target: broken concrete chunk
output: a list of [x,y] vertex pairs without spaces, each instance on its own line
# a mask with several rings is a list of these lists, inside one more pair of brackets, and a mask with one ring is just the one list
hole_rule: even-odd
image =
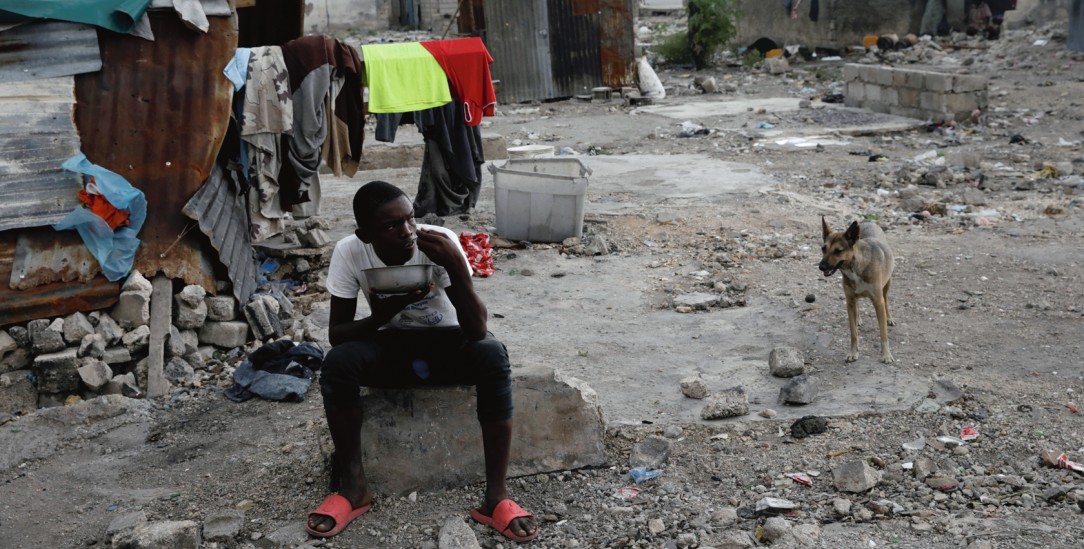
[[23,369],[27,368],[32,362],[32,355],[30,349],[21,347],[9,353],[0,360],[0,373]]
[[284,330],[282,323],[278,316],[279,306],[277,301],[270,296],[257,296],[244,307],[244,313],[256,338],[261,340],[282,337]]
[[232,542],[237,535],[239,535],[244,525],[244,519],[245,515],[244,511],[228,508],[217,511],[208,514],[203,523],[203,537],[205,541],[212,542],[222,542],[227,543]]
[[183,385],[191,381],[194,375],[194,370],[190,364],[182,358],[178,357],[172,357],[163,369],[167,380],[175,384]]
[[52,353],[59,351],[66,346],[61,331],[50,329],[52,323],[47,319],[37,319],[29,322],[27,326],[32,354]]
[[227,322],[206,322],[200,329],[198,335],[199,342],[225,348],[242,347],[248,340],[249,323],[238,321],[229,321]]
[[118,534],[132,529],[139,525],[147,522],[147,518],[144,511],[139,511],[123,514],[118,516],[112,520],[107,528],[106,533],[107,538],[111,539]]
[[114,347],[112,348],[107,348],[101,356],[102,360],[108,364],[112,365],[125,363],[133,361],[130,351],[125,347]]
[[864,492],[876,486],[880,479],[881,474],[878,470],[874,469],[864,460],[851,460],[838,465],[832,468],[834,486],[840,491],[857,493]]
[[8,329],[8,333],[15,341],[18,346],[24,348],[30,346],[30,337],[27,328],[20,326],[14,326]]
[[96,391],[101,388],[112,379],[113,373],[110,367],[103,361],[96,359],[90,359],[84,361],[83,365],[78,367],[77,371],[83,383],[89,388]]
[[330,242],[330,238],[324,230],[317,228],[310,228],[298,227],[296,231],[300,244],[305,247],[313,248],[322,247],[326,245]]
[[790,378],[807,373],[807,369],[803,357],[798,349],[791,347],[778,347],[771,351],[769,357],[769,372],[772,376],[784,378]]
[[145,278],[138,270],[133,270],[130,275],[121,288],[122,293],[125,292],[130,292],[142,294],[149,298],[153,290],[153,287],[150,281]]
[[[184,291],[174,296],[173,319],[173,324],[181,330],[196,329],[200,328],[206,320],[207,314],[207,305],[201,295],[197,300],[195,296],[204,292],[200,286],[187,286]],[[199,292],[189,290],[189,288],[196,288]],[[190,291],[187,295],[185,291]]]
[[63,324],[63,334],[65,341],[69,344],[76,344],[82,341],[83,337],[94,332],[94,327],[86,316],[80,312],[76,312],[65,318]]
[[237,302],[235,298],[231,296],[212,296],[205,298],[207,307],[207,320],[214,321],[228,321],[235,320],[237,315]]
[[33,369],[39,392],[60,393],[79,391],[80,386],[80,379],[77,369],[79,365],[79,360],[76,348],[71,348],[58,352],[38,355],[34,360]]
[[103,337],[96,333],[91,333],[84,336],[80,342],[77,355],[82,358],[87,357],[99,359],[103,356],[106,345]]
[[169,330],[169,334],[166,339],[165,352],[165,357],[183,356],[187,351],[184,339],[182,339],[181,332],[176,326],[170,325]]
[[192,308],[198,307],[204,301],[207,296],[206,292],[200,285],[186,285],[176,296],[176,301]]
[[199,549],[202,542],[199,524],[190,520],[183,521],[161,521],[141,523],[128,530],[122,531],[116,534],[113,539],[113,547],[122,547],[126,549],[153,549],[167,547],[174,549]]
[[717,294],[702,292],[684,294],[674,298],[674,305],[677,307],[688,307],[694,310],[706,310],[719,303],[720,296]]
[[150,293],[144,293],[131,291],[121,292],[116,305],[112,309],[109,316],[123,329],[128,330],[148,324],[150,316]]
[[697,376],[692,376],[682,379],[680,383],[681,391],[686,397],[696,399],[703,399],[709,396],[709,393],[703,380],[698,374]]
[[658,469],[668,458],[671,451],[671,441],[665,437],[651,436],[632,447],[630,454],[630,468],[645,467],[649,469]]
[[121,340],[124,346],[128,348],[130,352],[137,353],[148,346],[150,334],[150,328],[146,325],[142,325],[129,332],[125,333]]
[[743,387],[734,387],[716,394],[708,400],[701,412],[701,418],[707,420],[734,417],[748,414],[749,410],[748,401],[748,395]]
[[4,357],[8,353],[20,347],[19,346],[15,339],[5,330],[0,330],[0,358]]
[[811,403],[816,399],[818,392],[818,383],[816,379],[806,374],[804,374],[790,379],[780,390],[780,401],[790,404],[807,404]]
[[109,314],[101,313],[98,317],[98,322],[95,328],[95,332],[103,337],[107,347],[119,343],[124,334],[124,330]]
[[5,413],[26,415],[34,412],[37,407],[38,394],[31,379],[34,375],[28,370],[18,370],[0,374],[0,412]]

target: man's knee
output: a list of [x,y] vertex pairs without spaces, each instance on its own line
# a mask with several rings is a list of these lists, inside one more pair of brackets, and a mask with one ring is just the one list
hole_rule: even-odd
[[471,360],[476,363],[476,367],[482,371],[506,375],[510,374],[510,364],[507,349],[503,343],[490,335],[483,339],[467,343]]

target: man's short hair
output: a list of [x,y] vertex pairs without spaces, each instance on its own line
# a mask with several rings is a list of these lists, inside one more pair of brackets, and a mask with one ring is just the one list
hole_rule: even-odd
[[387,182],[378,180],[367,183],[357,190],[353,199],[353,209],[356,223],[359,227],[372,218],[377,210],[384,205],[406,195],[406,193],[397,187]]

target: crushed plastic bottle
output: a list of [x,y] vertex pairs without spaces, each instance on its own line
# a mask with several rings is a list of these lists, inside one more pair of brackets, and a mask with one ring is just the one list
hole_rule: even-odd
[[645,467],[638,467],[630,470],[629,474],[633,481],[640,484],[648,480],[654,479],[662,474],[662,470],[656,469],[649,470]]

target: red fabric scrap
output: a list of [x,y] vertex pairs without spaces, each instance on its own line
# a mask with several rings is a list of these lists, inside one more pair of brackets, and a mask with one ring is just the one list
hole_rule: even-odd
[[494,116],[494,107],[497,101],[489,67],[494,60],[479,37],[420,42],[434,57],[444,70],[459,100],[464,104],[465,120],[467,127],[480,125],[483,116]]
[[[77,195],[80,201],[84,204],[95,214],[102,218],[109,225],[110,229],[115,230],[121,226],[127,226],[129,223],[129,212],[115,207],[102,195],[90,193],[85,189],[78,191]],[[93,177],[90,182],[93,183]]]
[[465,251],[474,275],[482,278],[490,276],[495,272],[489,234],[462,232],[459,236],[460,243]]

